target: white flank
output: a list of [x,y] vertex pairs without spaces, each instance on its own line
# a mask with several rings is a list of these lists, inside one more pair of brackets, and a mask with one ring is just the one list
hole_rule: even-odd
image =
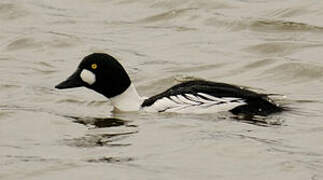
[[[202,93],[198,93],[199,96],[197,96],[190,94],[185,94],[185,96],[181,95],[174,96],[170,96],[169,98],[165,97],[156,101],[155,103],[148,107],[144,107],[142,111],[155,112],[166,112],[189,113],[213,113],[217,112],[228,111],[238,106],[246,104],[242,99],[229,97],[227,98],[220,98],[209,95]],[[205,98],[198,97],[203,96]]]
[[136,111],[140,110],[143,100],[138,94],[133,84],[131,84],[128,88],[127,90],[126,90],[121,94],[114,97],[110,98],[112,104],[117,110],[122,111]]
[[80,76],[82,80],[90,85],[91,85],[96,81],[96,77],[94,73],[86,69],[83,69],[80,75]]

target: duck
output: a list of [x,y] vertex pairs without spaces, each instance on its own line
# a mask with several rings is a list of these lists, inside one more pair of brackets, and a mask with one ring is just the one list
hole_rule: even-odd
[[253,115],[266,116],[281,112],[285,109],[271,99],[269,94],[258,93],[247,88],[229,84],[204,80],[192,80],[183,82],[173,86],[166,90],[158,94],[148,98],[141,97],[138,93],[127,72],[117,59],[110,55],[105,53],[92,53],[82,59],[75,72],[65,80],[55,86],[58,89],[63,89],[83,87],[93,90],[109,99],[115,111],[128,112],[138,111],[151,112],[162,112],[191,113],[195,114],[202,113],[213,113],[227,111],[235,115]]

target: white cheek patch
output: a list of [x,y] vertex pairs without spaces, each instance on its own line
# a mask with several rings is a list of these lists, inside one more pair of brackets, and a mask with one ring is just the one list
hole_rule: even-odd
[[91,84],[95,83],[96,79],[96,77],[94,73],[88,70],[84,69],[83,69],[80,75],[80,76],[82,80],[90,85],[93,85]]

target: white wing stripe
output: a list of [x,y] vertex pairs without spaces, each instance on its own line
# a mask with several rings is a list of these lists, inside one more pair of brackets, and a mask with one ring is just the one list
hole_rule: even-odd
[[214,101],[201,98],[202,97],[197,97],[201,103],[202,102],[204,104],[214,102]]
[[181,95],[180,95],[178,96],[177,96],[181,101],[187,104],[196,105],[201,104],[199,102],[193,101]]
[[180,104],[184,104],[183,103],[177,96],[170,96],[169,99],[170,99],[176,103]]
[[239,98],[234,98],[230,97],[220,98],[216,97],[203,93],[197,93],[197,95],[189,94],[180,95],[167,97],[162,98],[156,101],[152,105],[148,107],[144,107],[145,111],[156,112],[166,112],[199,113],[208,113],[224,111],[230,110],[236,107],[241,105],[246,104],[244,100]]
[[198,101],[200,101],[198,97],[191,94],[186,94],[184,95],[190,99],[191,100],[200,102]]

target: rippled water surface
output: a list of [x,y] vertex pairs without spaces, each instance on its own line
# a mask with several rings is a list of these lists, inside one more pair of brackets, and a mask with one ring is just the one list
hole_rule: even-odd
[[[218,0],[171,0],[95,0],[91,1],[79,0],[0,0],[0,179],[179,179],[314,179],[323,179],[323,2],[311,0]],[[276,123],[257,123],[236,120],[227,114],[192,115],[184,114],[112,113],[109,101],[102,96],[83,88],[60,91],[54,89],[54,85],[66,78],[75,69],[82,57],[92,52],[105,52],[116,56],[126,68],[141,95],[150,96],[160,92],[186,78],[200,78],[250,87],[260,92],[281,94],[287,97],[277,97],[280,102],[288,105],[293,111],[269,117],[263,121]]]

